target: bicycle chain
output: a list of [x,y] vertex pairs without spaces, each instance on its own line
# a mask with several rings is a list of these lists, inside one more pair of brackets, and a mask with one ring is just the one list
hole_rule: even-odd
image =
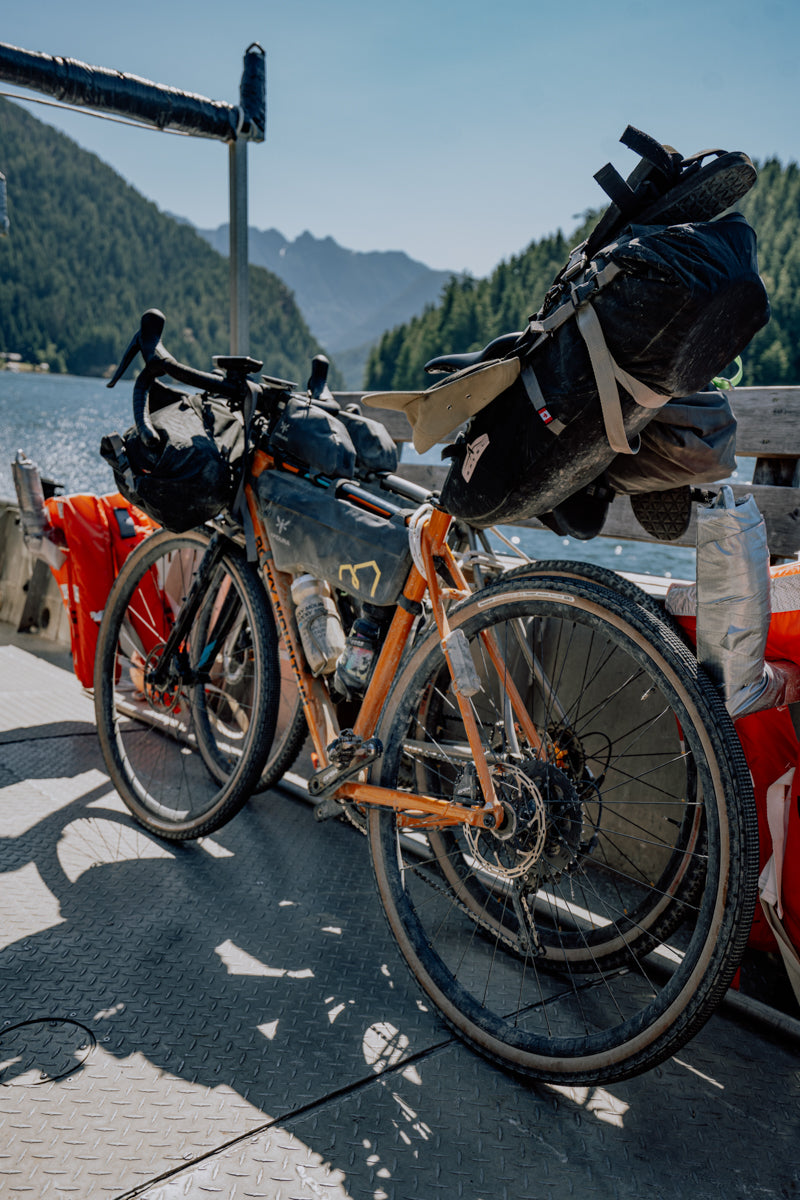
[[[456,766],[463,760],[451,751],[446,751],[438,747],[433,743],[424,742],[417,745],[406,745],[403,750],[407,756],[415,760],[428,760],[445,763],[451,766]],[[485,747],[484,752],[487,765],[495,765],[504,761],[491,750]],[[464,763],[471,761],[471,752],[465,751],[463,758]]]
[[472,921],[491,934],[516,953],[524,955],[530,951],[530,947],[523,946],[521,940],[514,940],[510,936],[499,931],[497,926],[489,922],[464,903],[454,892],[452,888],[445,885],[433,878],[419,866],[411,866],[410,870],[420,878],[430,887],[441,894],[451,902],[456,904],[461,911]]

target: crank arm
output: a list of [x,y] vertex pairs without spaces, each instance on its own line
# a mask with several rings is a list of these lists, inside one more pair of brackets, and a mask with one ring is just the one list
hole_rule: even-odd
[[351,761],[345,766],[329,765],[316,772],[308,781],[308,793],[315,798],[324,798],[331,795],[341,783],[355,776],[365,767],[383,755],[383,745],[378,738],[370,738],[354,751]]

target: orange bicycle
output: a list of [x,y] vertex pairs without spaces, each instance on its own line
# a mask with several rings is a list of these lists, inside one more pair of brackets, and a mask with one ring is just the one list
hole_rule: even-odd
[[[624,1078],[650,1068],[677,1050],[699,1029],[728,987],[744,948],[755,898],[757,842],[751,783],[734,729],[720,697],[669,624],[606,573],[589,579],[579,565],[530,563],[475,590],[450,544],[451,519],[430,496],[389,471],[367,471],[360,480],[331,475],[292,454],[313,402],[277,380],[250,381],[251,360],[217,360],[225,374],[198,372],[177,363],[151,337],[137,386],[143,417],[151,380],[163,373],[247,410],[250,440],[239,512],[250,532],[224,517],[210,530],[155,534],[128,559],[113,588],[101,626],[95,678],[97,725],[110,776],[135,818],[158,835],[175,839],[202,836],[229,820],[251,794],[270,751],[281,683],[277,644],[284,646],[314,748],[316,770],[307,784],[321,818],[349,811],[366,824],[378,893],[398,946],[420,988],[460,1036],[481,1053],[522,1074],[555,1081],[589,1083]],[[302,571],[329,581],[332,611],[352,637],[365,618],[378,628],[374,662],[344,697],[337,672],[312,674],[295,617],[291,582]],[[249,535],[258,565],[244,552]]]

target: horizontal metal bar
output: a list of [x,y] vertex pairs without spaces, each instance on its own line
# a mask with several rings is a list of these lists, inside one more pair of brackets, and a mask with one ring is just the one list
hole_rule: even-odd
[[247,128],[246,116],[240,106],[214,101],[205,97],[114,70],[86,64],[78,60],[31,51],[0,42],[0,78],[15,85],[39,91],[64,103],[98,110],[132,118],[155,128],[231,142],[241,137],[261,140],[264,132],[254,124]]

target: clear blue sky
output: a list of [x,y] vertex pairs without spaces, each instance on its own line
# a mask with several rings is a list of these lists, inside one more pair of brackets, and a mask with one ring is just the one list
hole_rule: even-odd
[[[712,146],[744,150],[756,159],[776,156],[784,163],[800,158],[800,4],[795,0],[465,0],[229,0],[141,0],[120,6],[104,0],[36,0],[4,5],[1,41],[127,72],[228,102],[237,102],[243,52],[255,40],[267,53],[268,125],[266,143],[249,147],[250,223],[294,237],[306,229],[356,250],[401,249],[434,267],[484,274],[539,236],[575,225],[574,215],[605,200],[591,176],[609,159],[626,175],[637,160],[617,140],[628,122],[687,153]],[[142,131],[33,104],[29,109],[104,159],[160,207],[210,228],[228,219],[227,152],[222,144]]]

